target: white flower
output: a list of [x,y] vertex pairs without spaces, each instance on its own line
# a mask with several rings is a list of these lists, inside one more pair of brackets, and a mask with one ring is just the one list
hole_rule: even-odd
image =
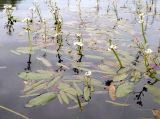
[[145,50],[146,55],[147,54],[151,54],[153,51],[150,49],[146,49],[148,50]]
[[137,21],[141,24],[145,22],[142,20]]
[[87,71],[85,74],[85,76],[91,76],[92,72],[91,71]]
[[74,45],[77,45],[82,47],[83,45],[83,43],[81,42],[75,42]]
[[42,21],[45,25],[46,21],[44,18]]
[[11,9],[12,7],[12,5],[10,4],[5,4],[4,7],[4,9]]
[[25,18],[21,21],[26,23],[31,21],[31,19],[29,18]]
[[81,37],[81,33],[77,33],[76,35],[77,37]]
[[110,49],[117,49],[117,46],[112,44],[111,46],[110,44]]
[[144,15],[144,13],[140,13],[139,16],[139,17],[143,17]]

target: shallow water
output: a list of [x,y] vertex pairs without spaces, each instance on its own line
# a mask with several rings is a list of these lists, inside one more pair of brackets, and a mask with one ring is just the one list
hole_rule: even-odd
[[[10,36],[6,32],[7,30],[3,27],[5,23],[5,18],[2,11],[0,11],[0,52],[1,56],[0,61],[0,66],[6,66],[6,68],[0,70],[0,105],[2,105],[12,109],[25,115],[32,119],[63,119],[61,118],[71,119],[131,119],[154,118],[151,111],[153,109],[159,108],[159,105],[152,101],[152,97],[149,93],[145,93],[145,95],[142,100],[144,105],[141,108],[134,100],[135,95],[130,95],[125,98],[117,99],[117,101],[128,102],[132,105],[128,107],[121,107],[110,104],[104,101],[109,99],[108,95],[104,94],[97,96],[98,94],[93,95],[91,100],[87,106],[85,107],[83,112],[80,112],[79,109],[72,110],[68,110],[66,105],[61,105],[56,98],[56,101],[51,102],[44,106],[40,106],[32,108],[26,108],[24,107],[28,99],[20,98],[21,95],[23,95],[23,89],[24,85],[23,81],[18,78],[17,74],[24,71],[27,66],[29,56],[25,54],[19,56],[12,53],[9,51],[15,49],[18,47],[26,46],[28,45],[26,36],[21,36],[17,35],[22,31],[22,24],[18,23],[14,25],[14,31]],[[113,31],[113,27],[115,26],[116,22],[116,17],[112,11],[107,14],[107,7],[110,3],[105,0],[92,0],[94,1],[86,0],[82,0],[79,6],[78,1],[74,0],[58,0],[57,3],[61,10],[61,15],[62,15],[64,24],[62,29],[64,33],[64,38],[70,31],[71,35],[69,40],[75,41],[74,34],[78,33],[78,32],[82,33],[83,39],[88,42],[96,40],[99,43],[95,46],[101,49],[105,48],[104,40],[111,38],[119,45],[122,49],[127,47],[134,37],[141,38],[141,30],[137,22],[134,18],[133,12],[134,8],[133,1],[131,0],[127,3],[127,8],[123,8],[124,2],[123,0],[119,0],[118,5],[119,17],[122,18],[121,23],[117,25],[120,26]],[[154,16],[154,14],[152,11],[148,17],[148,24],[146,32],[150,45],[153,50],[156,50],[159,45],[159,36],[160,38],[159,29],[159,22],[160,16],[158,15]],[[28,8],[32,6],[32,0],[19,0],[14,3],[16,7],[16,12],[13,14],[22,18],[29,14]],[[41,52],[37,52],[31,56],[31,70],[34,71],[38,69],[46,69],[41,65],[40,65],[36,58],[37,56],[41,56],[44,54]],[[0,109],[0,119],[21,119],[21,118],[11,113],[4,111]],[[40,0],[40,3],[42,11],[42,16],[50,21],[51,21],[51,17],[48,13],[46,6],[42,0]],[[55,55],[47,54],[47,58],[52,62],[54,71],[57,69],[56,63],[59,59]],[[84,54],[96,53],[101,56],[104,56],[104,54],[97,51],[91,50],[89,44],[86,45],[88,46],[84,48]],[[86,58],[82,58],[82,61],[90,61],[94,62],[94,66],[101,63],[101,61],[90,60]],[[160,2],[157,0],[157,14],[160,13]],[[141,90],[142,86],[144,82],[142,82],[137,86],[136,90]],[[65,56],[62,55],[63,62],[67,63],[68,61]],[[65,73],[72,75],[75,73],[71,70]],[[94,77],[101,77],[101,74],[93,74]],[[153,19],[154,18],[153,24],[151,23]],[[83,74],[84,72],[79,73]]]

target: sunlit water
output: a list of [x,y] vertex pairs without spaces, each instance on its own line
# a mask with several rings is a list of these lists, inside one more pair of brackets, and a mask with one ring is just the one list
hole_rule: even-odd
[[[50,103],[46,105],[33,108],[24,108],[25,103],[28,101],[23,98],[19,98],[23,94],[22,90],[23,90],[24,83],[18,78],[17,73],[22,72],[27,66],[29,56],[25,55],[17,56],[9,51],[21,46],[26,46],[27,40],[26,36],[21,36],[17,35],[22,31],[22,24],[18,23],[14,25],[15,31],[10,35],[6,34],[7,29],[4,29],[5,19],[3,12],[1,10],[0,15],[0,49],[1,55],[0,62],[0,66],[4,66],[8,67],[4,69],[0,69],[0,105],[6,106],[31,118],[32,119],[94,119],[134,119],[149,118],[153,118],[151,110],[160,106],[154,103],[153,102],[150,94],[146,93],[143,99],[144,106],[142,107],[138,106],[134,100],[135,95],[131,95],[126,98],[118,99],[118,101],[127,102],[131,103],[132,105],[128,107],[119,107],[105,102],[108,97],[106,94],[102,95],[93,95],[93,96],[89,104],[85,107],[83,112],[80,112],[79,109],[72,110],[68,110],[66,105],[61,105],[57,100]],[[125,1],[119,0],[118,5],[118,10],[119,18],[123,18],[117,28],[117,22],[115,14],[112,9],[107,12],[108,5],[111,4],[106,0],[98,0],[100,1],[92,0],[82,0],[79,6],[78,1],[74,0],[59,0],[58,5],[61,10],[61,14],[63,18],[63,30],[65,35],[69,33],[75,34],[81,32],[84,40],[85,41],[96,40],[98,43],[98,48],[105,48],[104,40],[111,38],[119,45],[123,48],[128,47],[129,43],[136,37],[141,39],[141,28],[134,14],[135,9],[134,2],[131,0],[126,4],[126,8],[124,8]],[[147,21],[146,32],[148,40],[152,49],[156,50],[159,45],[159,36],[160,38],[159,30],[160,26],[159,22],[160,18],[159,15],[154,16],[154,10],[144,19],[149,21]],[[14,15],[23,18],[26,16],[30,15],[28,8],[32,6],[32,0],[22,0],[24,1],[19,1],[15,4],[16,8]],[[41,52],[37,52],[36,54],[31,56],[31,68],[33,71],[43,67],[37,62],[36,57],[43,55]],[[21,118],[6,111],[0,110],[0,119],[21,119]],[[40,1],[42,16],[50,21],[51,21],[51,17],[46,6],[43,1]],[[53,61],[53,65],[58,60],[55,56],[48,54],[48,58]],[[85,53],[97,53],[90,50],[89,51],[86,46],[84,50]],[[158,14],[160,13],[159,2],[158,0],[156,9]],[[137,90],[142,88],[141,85],[144,82],[137,86]],[[96,64],[100,63],[102,61],[92,61]],[[63,62],[67,62],[67,61],[62,55]],[[55,64],[53,69],[59,68]],[[88,59],[83,58],[82,61],[87,61]],[[117,30],[112,30],[115,25]],[[72,35],[71,39],[75,40]],[[72,71],[68,73],[74,74]],[[101,77],[96,75],[95,75],[95,77]]]

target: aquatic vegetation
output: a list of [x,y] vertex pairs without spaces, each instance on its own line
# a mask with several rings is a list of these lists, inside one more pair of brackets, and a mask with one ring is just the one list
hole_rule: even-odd
[[22,22],[26,23],[26,27],[23,28],[27,31],[28,36],[28,40],[30,48],[30,52],[32,52],[32,44],[30,32],[31,30],[31,26],[32,20],[29,18],[25,18],[25,20],[24,18]]
[[15,29],[13,27],[14,23],[18,22],[17,21],[17,18],[13,16],[13,11],[15,10],[15,6],[14,8],[11,4],[7,4],[5,5],[4,6],[4,12],[7,17],[7,22],[5,26],[8,30],[9,34],[10,33]]
[[[125,99],[131,95],[134,96],[134,100],[138,105],[143,106],[143,97],[147,92],[151,93],[156,104],[160,104],[159,86],[160,76],[160,47],[155,48],[150,44],[150,40],[147,34],[147,21],[145,21],[149,15],[147,14],[153,6],[147,6],[148,12],[143,9],[143,5],[140,0],[133,2],[131,7],[128,0],[124,1],[123,5],[120,9],[119,6],[118,1],[114,0],[110,1],[107,10],[107,15],[105,18],[106,12],[95,17],[95,14],[89,12],[85,17],[86,24],[82,18],[82,13],[87,12],[82,10],[81,9],[81,0],[78,1],[78,12],[80,19],[72,18],[78,20],[67,22],[68,14],[62,14],[67,16],[67,19],[62,18],[61,11],[69,12],[60,8],[55,0],[47,0],[45,1],[52,19],[43,17],[42,18],[43,12],[40,8],[40,4],[36,1],[33,2],[33,8],[31,8],[32,19],[28,17],[21,21],[25,24],[24,28],[27,33],[27,39],[29,46],[18,47],[16,50],[10,50],[10,52],[22,58],[26,53],[27,57],[27,60],[23,71],[18,73],[18,77],[23,80],[24,86],[23,94],[21,97],[27,98],[27,103],[24,107],[29,107],[42,106],[52,101],[67,105],[67,109],[74,109],[79,108],[81,112],[86,106],[92,102],[96,96],[102,94],[105,102],[117,106],[125,106],[123,107],[134,106],[128,102],[119,102],[124,99]],[[130,10],[129,13],[136,19],[125,18],[122,16]],[[97,0],[97,9],[101,10],[100,1]],[[34,19],[34,11],[37,15],[39,19]],[[138,15],[138,21],[141,25],[137,25],[137,13]],[[123,15],[119,9],[124,10]],[[5,9],[11,9],[11,5],[9,7]],[[109,11],[112,6],[113,11]],[[99,16],[102,21],[99,22]],[[134,10],[130,9],[135,6]],[[76,14],[75,10],[72,14]],[[83,24],[84,28],[80,28]],[[23,46],[27,42],[25,40]],[[134,39],[133,42],[129,39]],[[22,57],[21,54],[25,54]],[[154,109],[153,112],[155,116]]]

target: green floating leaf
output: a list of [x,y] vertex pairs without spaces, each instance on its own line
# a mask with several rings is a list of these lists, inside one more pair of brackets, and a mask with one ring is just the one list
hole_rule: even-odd
[[57,93],[52,92],[48,92],[48,93],[43,94],[35,98],[31,99],[27,105],[25,106],[28,107],[32,107],[42,105],[44,105],[53,100],[57,97]]
[[58,99],[61,104],[63,104],[63,101],[59,93],[58,95]]
[[56,77],[51,81],[49,82],[47,88],[49,88],[55,85],[56,83],[57,85],[57,82],[63,77],[61,75]]
[[103,71],[107,72],[109,74],[115,74],[114,70],[111,70],[113,69],[109,67],[109,66],[101,64],[102,65],[98,65],[99,68]]
[[48,71],[44,71],[42,72],[23,72],[17,75],[22,79],[25,80],[37,80],[50,79],[53,77],[53,73]]
[[66,102],[64,103],[69,104],[69,100],[66,94],[62,91],[60,91],[60,94],[59,92],[61,99],[62,97],[63,102]]
[[32,90],[40,85],[45,82],[45,80],[41,80],[35,83],[30,86],[25,87],[24,92],[26,92]]
[[116,96],[119,97],[123,97],[127,95],[131,92],[133,91],[134,87],[134,83],[129,82],[125,82],[125,83],[119,86],[118,87],[116,91]]
[[78,96],[83,95],[83,92],[82,91],[76,83],[73,83],[74,86],[77,92]]
[[122,74],[118,74],[113,77],[113,81],[120,81],[126,79],[128,76],[128,74],[124,73]]
[[104,102],[107,102],[113,104],[117,106],[129,106],[129,104],[120,103],[107,100]]
[[152,85],[146,85],[145,87],[147,88],[149,92],[153,94],[154,96],[159,97],[160,97],[160,88],[157,87]]
[[105,58],[100,56],[94,55],[85,55],[84,57],[92,59],[103,60]]
[[53,65],[45,58],[41,57],[37,57],[37,60],[41,61],[46,67],[51,67]]
[[157,87],[152,85],[147,85],[145,86],[152,95],[155,96],[155,99],[153,100],[159,104],[160,104],[160,88]]

